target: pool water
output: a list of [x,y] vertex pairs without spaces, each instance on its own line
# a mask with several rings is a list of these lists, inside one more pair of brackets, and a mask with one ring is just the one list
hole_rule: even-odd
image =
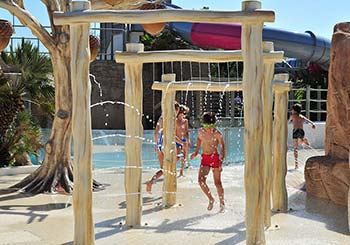
[[[92,130],[93,140],[93,155],[92,153],[93,168],[99,169],[102,168],[124,168],[126,160],[124,148],[125,138],[125,130]],[[234,127],[230,128],[218,128],[222,133],[225,141],[227,153],[227,157],[224,161],[225,165],[241,164],[244,160],[243,145],[243,137],[244,131],[243,127]],[[142,160],[144,169],[153,168],[159,168],[159,163],[156,152],[154,148],[153,135],[154,130],[144,130],[142,149]],[[190,136],[191,144],[189,154],[193,153],[195,150],[195,146],[197,135],[197,129],[190,129]],[[200,163],[200,155],[196,158],[189,161],[189,167],[199,167]],[[47,142],[50,133],[50,129],[43,129],[43,137],[42,141],[43,143]],[[39,159],[42,163],[45,154],[44,150],[42,148]],[[31,156],[31,159],[34,164],[37,164],[35,156]],[[180,160],[177,165],[180,167]]]
[[[124,150],[125,134],[125,130],[93,130],[93,142],[94,146],[93,163],[94,168],[124,168],[125,164],[125,154]],[[227,159],[225,159],[224,164],[229,165],[236,164],[240,164],[244,161],[243,150],[243,139],[244,129],[241,127],[237,127],[233,128],[218,128],[222,133],[226,143],[227,155]],[[159,164],[156,152],[154,149],[153,134],[153,130],[145,130],[143,136],[144,138],[142,146],[142,156],[143,168],[159,168]],[[197,135],[197,130],[191,130],[190,133],[191,145],[189,153],[190,154],[194,152]],[[200,156],[188,162],[191,167],[199,167],[200,163]],[[180,161],[177,165],[180,166]],[[113,136],[111,138],[107,135]]]

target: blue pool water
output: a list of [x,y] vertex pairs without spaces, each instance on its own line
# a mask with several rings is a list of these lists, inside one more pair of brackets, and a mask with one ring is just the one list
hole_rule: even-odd
[[[126,160],[125,159],[124,145],[125,141],[125,130],[92,130],[93,138],[93,145],[94,145],[92,158],[93,160],[93,167],[98,169],[103,168],[124,168]],[[243,137],[244,131],[243,127],[235,127],[231,128],[219,128],[223,135],[225,141],[227,152],[227,159],[223,162],[228,165],[240,164],[244,161],[243,148]],[[144,130],[142,149],[142,154],[143,168],[159,168],[159,164],[156,153],[154,149],[153,134],[153,130]],[[193,128],[190,132],[191,145],[189,153],[190,154],[194,152],[197,135],[197,130]],[[200,164],[200,157],[197,157],[196,159],[189,161],[189,165],[193,167],[198,167]],[[50,133],[48,129],[43,129],[43,143],[47,142]],[[39,158],[41,162],[44,157],[44,150],[42,150]],[[32,155],[31,160],[35,164],[36,160]]]
[[[125,134],[125,130],[93,130],[94,145],[94,149],[101,149],[108,148],[109,151],[102,150],[102,152],[98,152],[98,150],[94,150],[93,157],[93,162],[94,168],[123,168],[125,165],[125,154],[124,150]],[[244,129],[241,127],[236,127],[234,128],[219,128],[226,140],[227,160],[225,160],[225,164],[236,164],[244,162],[243,149],[243,139]],[[144,138],[142,148],[142,152],[143,168],[159,168],[159,164],[156,153],[154,149],[153,136],[153,130],[145,130],[143,136]],[[190,130],[191,146],[189,153],[194,152],[197,135],[197,130]],[[197,157],[196,159],[189,161],[190,166],[198,167],[200,163],[200,157]],[[109,135],[115,135],[112,137],[106,137]]]

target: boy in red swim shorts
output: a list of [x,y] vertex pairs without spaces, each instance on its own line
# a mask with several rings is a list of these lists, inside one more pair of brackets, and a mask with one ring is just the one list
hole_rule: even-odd
[[[198,135],[195,152],[191,154],[190,159],[195,158],[198,154],[201,146],[202,148],[202,154],[201,165],[199,171],[198,177],[198,181],[202,190],[209,199],[209,203],[207,209],[212,210],[215,201],[206,182],[207,176],[212,167],[213,172],[214,182],[216,187],[220,202],[220,212],[223,212],[225,207],[224,198],[224,191],[221,180],[222,164],[223,159],[225,155],[225,149],[223,137],[221,133],[215,127],[216,122],[216,118],[215,113],[211,112],[205,112],[202,117],[202,125],[203,127],[198,130]],[[220,145],[220,156],[218,153],[218,148]]]

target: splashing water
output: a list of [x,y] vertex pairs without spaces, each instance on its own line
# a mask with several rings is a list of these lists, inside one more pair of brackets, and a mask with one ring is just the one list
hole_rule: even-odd
[[207,100],[209,87],[211,86],[211,83],[208,83],[207,87],[206,87],[204,99],[204,105],[206,111],[207,109]]

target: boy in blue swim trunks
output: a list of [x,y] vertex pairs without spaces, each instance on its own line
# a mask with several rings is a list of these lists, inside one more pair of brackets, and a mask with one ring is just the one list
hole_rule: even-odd
[[186,164],[187,162],[187,155],[190,144],[189,133],[189,128],[188,121],[186,117],[189,111],[189,108],[184,105],[180,105],[178,115],[177,113],[176,122],[176,144],[178,156],[179,157],[181,158],[181,164],[179,176],[183,176],[183,172]]
[[[151,193],[152,186],[163,174],[163,162],[164,158],[163,147],[163,119],[161,115],[154,130],[154,142],[156,142],[155,150],[156,150],[158,158],[160,164],[160,168],[147,183],[146,186],[146,192]],[[180,106],[178,102],[175,102],[175,111],[176,115],[178,114]]]
[[295,169],[298,169],[298,143],[305,144],[306,146],[310,146],[309,142],[307,138],[305,138],[305,133],[303,129],[303,125],[305,122],[310,124],[314,130],[316,126],[311,120],[300,114],[302,108],[300,104],[294,104],[292,108],[292,113],[289,119],[289,122],[293,122],[293,141],[294,149],[295,165]]

